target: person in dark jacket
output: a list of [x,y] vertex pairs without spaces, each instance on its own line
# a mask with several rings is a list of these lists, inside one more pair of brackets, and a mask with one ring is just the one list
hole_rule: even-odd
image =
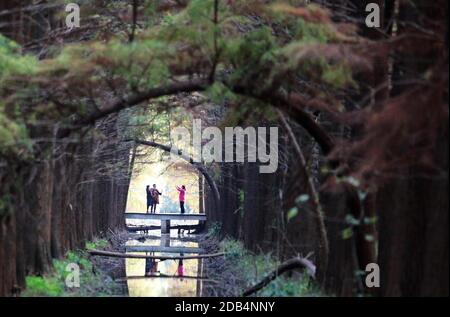
[[156,188],[156,184],[153,184],[153,188],[150,189],[151,195],[153,200],[153,204],[151,209],[151,213],[156,213],[156,208],[159,203],[159,196],[163,194]]
[[151,192],[150,186],[148,184],[146,187],[146,192],[147,206],[146,213],[150,212],[149,211],[149,206],[151,210],[154,203],[153,198]]

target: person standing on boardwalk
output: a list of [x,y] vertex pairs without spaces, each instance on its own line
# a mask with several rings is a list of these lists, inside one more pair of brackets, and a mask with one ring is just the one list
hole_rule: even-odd
[[156,188],[156,184],[153,184],[153,188],[151,190],[151,195],[153,200],[153,204],[151,209],[151,213],[156,213],[156,209],[158,203],[159,205],[159,196],[163,194],[157,190],[159,189]]
[[153,198],[151,192],[150,186],[148,184],[146,187],[146,191],[147,207],[146,211],[148,214],[149,210],[149,206],[150,207],[150,211],[153,205]]
[[181,189],[178,185],[176,188],[178,190],[179,194],[180,212],[182,214],[186,213],[185,212],[184,204],[185,202],[185,198],[186,188],[183,184],[181,187]]
[[[181,187],[181,189],[178,185],[176,188],[178,190],[179,194],[180,212],[182,214],[186,213],[185,212],[184,204],[185,202],[185,198],[186,188],[183,184]],[[182,229],[178,229],[178,235],[181,235],[179,234],[184,233],[184,230]]]

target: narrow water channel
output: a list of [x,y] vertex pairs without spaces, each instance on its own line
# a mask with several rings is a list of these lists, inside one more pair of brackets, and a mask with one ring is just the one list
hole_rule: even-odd
[[[156,213],[179,213],[179,207],[177,186],[185,185],[187,189],[186,196],[186,213],[199,213],[200,206],[199,183],[199,176],[197,171],[185,163],[175,164],[159,160],[161,153],[158,149],[135,162],[127,200],[126,212],[137,213],[146,213],[146,187],[155,185],[162,194],[160,198],[160,203],[157,207]],[[202,261],[197,259],[180,261],[174,260],[126,259],[126,271],[129,296],[144,296],[148,297],[155,296],[200,296],[202,289]],[[180,256],[195,255],[202,252],[194,235],[185,234],[179,237],[176,229],[172,229],[170,234],[161,235],[161,229],[135,233],[126,244],[126,252],[132,254],[143,254],[157,256]],[[127,219],[127,226],[161,226],[161,220],[145,220]],[[189,220],[173,220],[170,225],[196,225],[199,221]]]
[[[126,271],[128,291],[129,296],[134,297],[186,297],[201,296],[203,279],[202,272],[202,259],[177,260],[169,259],[163,260],[155,259],[126,259]],[[143,254],[157,256],[182,256],[199,254],[202,252],[194,235],[187,235],[178,236],[177,231],[172,229],[170,234],[165,234],[161,235],[160,230],[152,230],[144,235],[136,234],[136,238],[131,238],[126,244],[126,252],[130,254]],[[159,225],[154,221],[135,221],[129,220],[128,225]],[[180,221],[173,224],[187,224],[187,221]]]

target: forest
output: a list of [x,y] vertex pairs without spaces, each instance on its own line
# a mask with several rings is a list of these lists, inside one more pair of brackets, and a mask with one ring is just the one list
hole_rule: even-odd
[[391,0],[1,0],[0,5],[0,297],[140,296],[151,297],[259,297],[440,297],[449,295],[449,211],[448,0]]

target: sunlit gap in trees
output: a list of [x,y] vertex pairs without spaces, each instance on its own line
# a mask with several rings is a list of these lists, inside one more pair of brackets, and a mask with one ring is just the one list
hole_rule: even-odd
[[[197,170],[188,163],[182,160],[178,161],[163,160],[167,153],[158,149],[143,146],[139,146],[136,152],[127,202],[126,212],[146,212],[146,186],[155,184],[161,193],[160,202],[156,212],[179,212],[178,193],[175,187],[185,185],[187,189],[186,213],[199,213],[199,176]],[[133,297],[146,296],[196,296],[199,289],[197,280],[191,279],[145,278],[130,278],[127,282],[129,295]],[[145,277],[146,259],[126,259],[126,277]],[[162,274],[173,275],[177,268],[177,262],[168,260],[158,264],[158,271]],[[192,260],[185,263],[185,274],[191,276],[199,275],[199,260]],[[184,242],[172,240],[170,245],[175,246],[181,244],[186,247],[199,247],[197,242]],[[146,239],[144,245],[160,245],[161,241],[157,239],[152,240]],[[159,221],[146,220],[145,225],[160,225]],[[129,220],[131,225],[144,225],[141,220]],[[129,240],[126,245],[142,244],[141,242],[134,240]],[[159,235],[159,229],[149,234]],[[195,224],[185,220],[183,224]]]
[[186,209],[188,213],[198,213],[199,209],[199,176],[197,170],[189,165],[189,163],[181,161],[174,162],[172,161],[162,161],[161,158],[165,153],[157,149],[146,149],[145,155],[137,157],[135,162],[133,168],[126,209],[127,212],[146,212],[146,186],[156,184],[158,189],[162,193],[159,206],[157,208],[157,212],[178,212],[179,210],[177,186],[185,185],[187,189]]

